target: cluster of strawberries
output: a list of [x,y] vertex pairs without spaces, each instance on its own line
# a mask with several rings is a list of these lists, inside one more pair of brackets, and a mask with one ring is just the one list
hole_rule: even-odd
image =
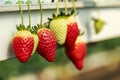
[[65,45],[66,54],[70,60],[74,63],[77,68],[80,69],[82,68],[83,60],[86,53],[86,46],[84,42],[84,41],[79,40],[79,37],[77,40],[77,38],[79,34],[78,24],[77,23],[74,15],[70,15],[72,16],[56,17],[51,20],[49,24],[49,28],[43,28],[42,25],[38,25],[37,29],[36,27],[37,32],[38,33],[34,34],[29,31],[29,28],[25,28],[24,25],[21,25],[16,28],[19,30],[14,36],[12,42],[12,47],[15,54],[15,55],[19,61],[23,62],[27,62],[32,54],[36,53],[34,52],[36,51],[48,61],[51,62],[53,62],[55,58],[56,54],[56,48],[57,42],[60,45]]
[[77,22],[75,16],[76,18],[76,14],[72,13],[70,14],[66,14],[62,12],[60,14],[56,16],[57,15],[53,14],[53,18],[49,18],[49,23],[47,26],[41,24],[33,27],[31,28],[29,25],[26,29],[25,26],[22,24],[21,24],[18,26],[17,27],[18,33],[17,31],[12,40],[12,47],[16,57],[19,61],[23,63],[28,61],[31,55],[32,55],[36,52],[38,53],[49,62],[53,62],[55,58],[56,54],[57,45],[59,46],[63,45],[65,48],[65,52],[69,59],[74,63],[77,68],[77,69],[81,70],[83,66],[83,62],[86,52],[86,44],[78,37],[79,35],[79,31]]

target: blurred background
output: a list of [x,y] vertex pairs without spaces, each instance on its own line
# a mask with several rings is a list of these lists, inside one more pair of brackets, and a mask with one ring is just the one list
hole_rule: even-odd
[[88,48],[86,57],[84,62],[84,66],[82,70],[81,71],[77,70],[73,64],[71,62],[66,56],[64,50],[64,48],[61,48],[57,49],[57,56],[54,63],[49,63],[37,54],[33,55],[30,60],[26,63],[21,63],[17,60],[15,58],[0,62],[0,80],[120,80],[120,57],[119,59],[120,53],[120,38],[113,38],[115,39],[106,40],[95,43],[91,43],[87,44],[87,48]]
[[[21,63],[15,58],[11,58],[4,61],[0,61],[0,80],[120,80],[120,29],[120,23],[119,25],[120,18],[119,13],[120,15],[120,4],[119,0],[94,0],[96,3],[95,5],[92,0],[76,0],[79,2],[77,6],[77,9],[80,14],[77,17],[80,27],[82,26],[85,31],[85,37],[87,45],[87,53],[84,62],[84,66],[82,70],[77,70],[75,66],[73,64],[67,57],[64,50],[64,46],[57,49],[57,54],[55,60],[55,62],[51,63],[48,62],[42,58],[39,54],[35,53],[30,59],[27,63]],[[2,12],[2,9],[6,9],[0,5],[0,24],[4,26],[0,28],[7,29],[5,28],[9,26],[11,29],[7,30],[8,34],[4,36],[7,39],[0,43],[4,43],[4,41],[8,41],[11,37],[13,35],[12,31],[9,31],[10,30],[20,21],[18,12],[9,12],[9,13],[6,11]],[[91,22],[92,17],[98,17],[98,14],[102,15],[100,17],[105,21],[105,25],[102,31],[98,34],[95,33],[94,28],[92,21]],[[39,18],[37,21],[39,11],[31,11],[32,13],[32,19],[34,23],[32,24],[36,24],[39,22]],[[0,0],[0,4],[4,5],[9,4],[16,4],[17,0]],[[49,14],[56,10],[43,10],[44,15],[48,15],[43,19],[45,21],[44,19],[48,19],[46,17],[51,16],[51,14]],[[54,0],[43,0],[43,2],[49,3],[54,2],[56,1]],[[37,4],[37,0],[31,0],[33,4]],[[25,15],[25,20],[27,20],[27,15],[26,17],[27,12],[25,12],[24,17]],[[4,45],[8,47],[9,42]],[[82,6],[78,6],[81,2],[82,2]],[[28,0],[22,0],[24,3]],[[8,20],[9,24],[5,24]],[[4,33],[1,33],[0,35],[1,37]],[[97,4],[100,6],[99,10]],[[15,23],[11,25],[8,25],[12,23]],[[2,47],[0,45],[0,47],[2,51]],[[1,30],[0,32],[2,32],[2,29],[0,29]],[[65,1],[63,0],[62,0],[60,1]],[[27,24],[26,21],[25,24]],[[0,53],[1,54],[3,54],[4,53]]]

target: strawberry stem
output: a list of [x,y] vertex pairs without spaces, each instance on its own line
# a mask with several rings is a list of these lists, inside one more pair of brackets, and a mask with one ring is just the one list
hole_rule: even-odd
[[74,13],[76,13],[76,11],[75,0],[72,0],[73,8]]
[[19,7],[21,19],[22,23],[20,24],[24,25],[23,17],[23,13],[21,5],[21,2],[20,4],[21,0],[19,0]]
[[99,20],[100,18],[100,13],[99,8],[94,0],[92,0],[93,4],[96,8],[97,13],[98,15]]
[[30,0],[28,0],[28,10],[29,22],[29,26],[31,26],[31,21],[30,10]]
[[68,0],[65,0],[65,14],[67,14],[68,10],[68,6],[67,3],[68,5]]
[[56,16],[58,16],[59,12],[59,0],[57,0],[56,3]]
[[38,0],[39,5],[40,9],[40,16],[41,20],[40,21],[40,25],[42,25],[42,7],[41,0]]

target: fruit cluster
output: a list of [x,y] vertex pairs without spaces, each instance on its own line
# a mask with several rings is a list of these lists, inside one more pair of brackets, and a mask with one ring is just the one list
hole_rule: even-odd
[[72,11],[71,10],[71,14],[66,14],[63,12],[57,15],[53,14],[53,18],[49,18],[49,22],[48,23],[46,27],[46,25],[38,24],[37,26],[31,27],[30,28],[30,24],[27,28],[22,24],[21,24],[18,26],[17,27],[18,33],[17,31],[12,40],[12,47],[16,57],[19,61],[23,63],[28,61],[31,55],[32,55],[36,52],[38,53],[49,62],[53,62],[54,60],[55,59],[57,46],[64,46],[65,48],[65,52],[68,57],[75,65],[77,69],[81,70],[83,66],[83,62],[86,52],[86,44],[80,39],[79,34],[80,30],[79,30],[77,22],[75,16],[76,18],[76,13],[75,13]]

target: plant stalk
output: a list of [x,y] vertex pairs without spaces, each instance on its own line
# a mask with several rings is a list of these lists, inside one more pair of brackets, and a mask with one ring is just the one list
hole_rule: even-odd
[[73,8],[74,13],[76,13],[76,9],[75,0],[72,0]]
[[98,15],[99,20],[100,18],[100,13],[99,8],[94,0],[92,0],[93,4],[96,8],[97,13]]
[[68,5],[68,0],[65,0],[65,14],[67,14],[68,10],[68,6],[67,3]]
[[28,10],[29,22],[29,26],[31,26],[31,20],[30,9],[30,0],[28,0]]
[[40,9],[40,19],[41,17],[40,21],[40,25],[42,25],[42,7],[41,0],[38,0],[39,5]]
[[59,12],[59,0],[57,0],[56,3],[56,16],[58,16]]
[[20,4],[21,0],[19,0],[19,8],[20,12],[21,20],[22,23],[20,24],[24,25],[23,17],[23,13],[21,3]]

